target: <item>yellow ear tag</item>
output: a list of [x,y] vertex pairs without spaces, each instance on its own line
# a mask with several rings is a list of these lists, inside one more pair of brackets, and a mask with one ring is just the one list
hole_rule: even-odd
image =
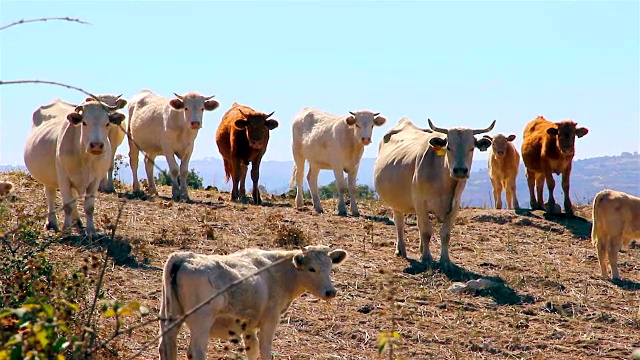
[[434,146],[433,147],[435,151],[438,156],[442,156],[445,155],[445,149],[441,148],[443,147],[438,147]]

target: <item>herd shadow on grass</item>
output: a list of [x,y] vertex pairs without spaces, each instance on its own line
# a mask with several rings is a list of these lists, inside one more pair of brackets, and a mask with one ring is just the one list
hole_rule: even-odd
[[424,263],[413,259],[407,259],[409,266],[403,270],[406,273],[415,275],[430,270],[439,270],[446,275],[449,280],[456,282],[465,282],[470,280],[483,279],[492,281],[495,285],[487,288],[474,289],[472,293],[477,296],[490,297],[499,305],[521,305],[535,302],[534,296],[528,295],[523,295],[519,294],[513,289],[506,285],[503,279],[498,276],[484,276],[451,263],[449,267],[442,267],[439,262]]
[[[516,210],[516,214],[526,217],[546,220],[557,224],[568,230],[574,237],[581,239],[589,239],[591,235],[592,225],[590,220],[577,215],[569,215],[565,213],[549,213],[542,211],[542,216],[537,215],[530,209],[521,209]],[[529,225],[540,228],[544,230],[544,228],[534,222],[520,225]]]
[[[127,199],[128,200],[132,200],[153,201],[154,199],[158,199],[169,202],[173,201],[172,196],[156,195],[151,196],[142,192],[126,192],[124,193],[119,193],[118,197]],[[183,202],[189,204],[204,205],[216,209],[223,208],[228,206],[225,202],[220,196],[217,201],[203,201],[190,199]],[[260,205],[266,207],[293,207],[289,202],[271,202],[263,200]],[[251,197],[246,196],[236,202],[242,204],[247,204],[254,205]],[[273,198],[275,201],[275,195]]]
[[140,240],[134,239],[130,239],[117,235],[112,239],[110,235],[97,234],[95,238],[91,239],[84,235],[73,234],[61,238],[58,242],[76,247],[80,247],[92,250],[101,250],[108,249],[107,253],[109,258],[113,261],[115,265],[122,266],[126,266],[132,268],[138,268],[154,270],[162,270],[153,266],[149,266],[144,259],[140,259],[132,253],[133,248],[131,243]]

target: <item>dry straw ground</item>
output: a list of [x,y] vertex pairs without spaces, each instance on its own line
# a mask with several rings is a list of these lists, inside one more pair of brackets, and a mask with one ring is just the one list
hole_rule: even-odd
[[[437,267],[430,269],[417,262],[417,228],[413,219],[407,219],[409,260],[393,257],[395,230],[386,217],[391,214],[382,202],[359,202],[362,218],[340,217],[335,214],[335,202],[327,201],[324,215],[314,214],[309,206],[301,212],[292,208],[293,199],[266,195],[267,207],[228,202],[228,194],[215,191],[191,191],[193,203],[175,203],[169,200],[170,188],[160,187],[161,197],[154,199],[128,199],[123,186],[118,194],[99,194],[96,209],[97,226],[104,231],[115,219],[120,202],[126,200],[121,224],[117,230],[118,245],[106,274],[104,289],[106,298],[141,301],[157,315],[161,285],[161,267],[168,254],[177,250],[224,254],[247,247],[278,248],[307,244],[329,244],[349,250],[351,258],[332,274],[339,294],[331,303],[322,302],[306,294],[296,300],[282,318],[274,343],[275,359],[378,359],[377,343],[380,334],[394,329],[402,335],[394,354],[405,359],[627,359],[640,342],[640,255],[635,245],[620,255],[621,273],[625,281],[616,284],[600,278],[595,252],[590,242],[590,207],[578,208],[576,219],[545,218],[543,213],[473,208],[462,208],[453,233],[450,254],[457,267],[451,274],[443,274]],[[16,198],[11,204],[12,216],[17,218],[19,212],[40,213],[46,211],[42,187],[24,173],[12,172],[0,174],[17,185]],[[100,249],[71,241],[62,241],[49,252],[51,259],[70,267],[78,265],[88,254],[102,256]],[[113,358],[126,359],[159,332],[155,323],[119,338],[113,346]],[[448,290],[452,283],[486,276],[503,284],[496,289],[454,294]],[[210,340],[209,359],[235,359],[238,355],[229,342]],[[189,335],[184,326],[179,338],[179,354],[184,359]],[[155,343],[138,358],[157,359]],[[433,254],[439,255],[439,243],[437,238],[432,244]],[[104,334],[111,331],[105,322]]]

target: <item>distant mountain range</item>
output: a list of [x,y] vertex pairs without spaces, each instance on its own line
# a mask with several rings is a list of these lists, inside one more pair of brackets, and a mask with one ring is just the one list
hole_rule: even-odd
[[[617,189],[640,197],[640,155],[636,152],[632,153],[626,152],[618,156],[608,156],[574,160],[571,178],[571,198],[575,205],[589,203],[597,192],[605,188]],[[487,160],[475,160],[472,168],[472,172],[462,196],[462,206],[493,206],[492,190],[487,171]],[[286,191],[291,178],[293,165],[293,161],[264,161],[261,166],[260,182],[269,192],[279,194]],[[230,190],[230,183],[224,184],[224,171],[221,159],[206,158],[190,161],[190,168],[194,168],[203,179],[205,186],[211,185],[223,190]],[[373,187],[373,172],[374,158],[362,158],[358,178],[358,184],[365,184]],[[522,164],[517,179],[517,197],[522,206],[528,207],[529,198],[524,168]],[[125,159],[125,166],[120,169],[117,178],[130,185],[132,181],[131,171],[128,166],[128,159]],[[319,174],[319,185],[325,185],[334,180],[333,171],[325,170]],[[553,193],[562,205],[562,193],[560,177],[556,176],[556,189]],[[26,170],[23,166],[0,165],[0,171],[19,169]],[[157,158],[158,167],[164,169],[168,168],[165,158]],[[139,179],[146,178],[142,162],[138,169]],[[250,176],[247,176],[247,189],[251,189]],[[305,171],[305,188],[307,188]],[[545,185],[545,199],[547,193]]]

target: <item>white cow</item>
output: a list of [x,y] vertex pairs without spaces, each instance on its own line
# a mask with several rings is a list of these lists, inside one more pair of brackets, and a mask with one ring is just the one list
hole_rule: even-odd
[[443,224],[440,231],[441,247],[440,264],[445,270],[451,266],[448,251],[450,233],[460,208],[460,198],[470,174],[473,155],[475,147],[485,152],[491,144],[491,140],[486,138],[476,139],[474,135],[490,131],[495,124],[495,120],[487,129],[477,130],[461,127],[456,127],[449,129],[437,128],[428,120],[431,130],[417,128],[408,118],[402,118],[397,125],[385,134],[379,145],[379,153],[374,166],[374,180],[375,188],[382,200],[394,210],[394,221],[397,232],[396,255],[407,257],[404,236],[404,213],[416,213],[420,237],[421,262],[432,262],[432,257],[429,247],[433,229],[429,214],[433,214]]
[[[212,100],[213,96],[206,97],[194,92],[190,92],[182,96],[175,94],[175,98],[167,99],[148,90],[144,90],[130,99],[128,130],[130,135],[128,139],[130,163],[133,177],[133,189],[135,193],[141,191],[137,173],[140,150],[145,153],[144,163],[151,195],[158,195],[153,175],[154,161],[157,155],[164,156],[167,160],[172,180],[172,196],[174,200],[189,200],[187,186],[188,166],[198,132],[202,126],[203,110],[212,111],[219,107],[219,102]],[[174,155],[181,160],[179,167]]]
[[75,223],[80,231],[82,226],[75,200],[84,195],[84,208],[86,219],[86,233],[91,236],[96,233],[93,218],[96,194],[100,181],[109,168],[111,156],[111,146],[108,135],[109,127],[118,125],[125,119],[123,114],[115,112],[116,108],[94,101],[86,101],[78,107],[57,99],[51,103],[41,106],[33,113],[32,128],[24,148],[24,160],[28,170],[34,178],[45,186],[45,193],[48,205],[48,214],[47,229],[59,230],[55,210],[56,189],[60,189],[65,215],[63,230],[67,230]]
[[[161,360],[175,360],[177,356],[176,340],[181,324],[168,329],[175,320],[205,301],[212,300],[187,317],[185,321],[191,335],[187,357],[192,360],[205,360],[208,338],[227,338],[239,337],[243,339],[248,359],[255,360],[259,354],[263,360],[271,359],[273,337],[281,317],[293,300],[306,291],[319,298],[327,300],[336,296],[337,291],[333,285],[330,276],[332,265],[342,263],[347,257],[347,252],[341,249],[331,250],[325,246],[308,246],[301,250],[294,251],[247,249],[228,255],[203,255],[190,252],[178,252],[170,255],[164,266],[162,296],[160,311],[160,328],[161,338],[159,349]],[[266,269],[244,281],[239,280],[266,267]],[[233,283],[239,283],[218,295],[213,295]]]
[[343,172],[348,173],[348,190],[350,197],[350,208],[353,216],[359,216],[356,200],[356,178],[360,162],[366,145],[370,144],[374,126],[381,126],[386,122],[386,118],[369,111],[350,112],[350,116],[338,116],[312,108],[305,108],[295,116],[292,124],[293,140],[292,146],[294,161],[293,173],[290,185],[297,184],[296,206],[300,209],[303,205],[303,181],[305,160],[309,160],[309,169],[307,177],[314,207],[317,213],[322,213],[323,209],[318,194],[318,174],[321,169],[330,169],[334,172],[338,197],[338,215],[346,215],[346,210],[343,194],[347,189],[344,178]]
[[[126,119],[118,126],[110,126],[108,135],[111,145],[111,165],[105,177],[101,181],[99,187],[99,191],[110,193],[116,192],[113,181],[113,174],[115,158],[117,149],[122,143],[127,133],[125,133],[127,120]],[[107,94],[95,95],[102,102],[117,109],[122,109],[127,105],[127,101],[125,99],[121,98],[122,94],[118,95]],[[88,98],[84,101],[91,101],[91,98]]]

